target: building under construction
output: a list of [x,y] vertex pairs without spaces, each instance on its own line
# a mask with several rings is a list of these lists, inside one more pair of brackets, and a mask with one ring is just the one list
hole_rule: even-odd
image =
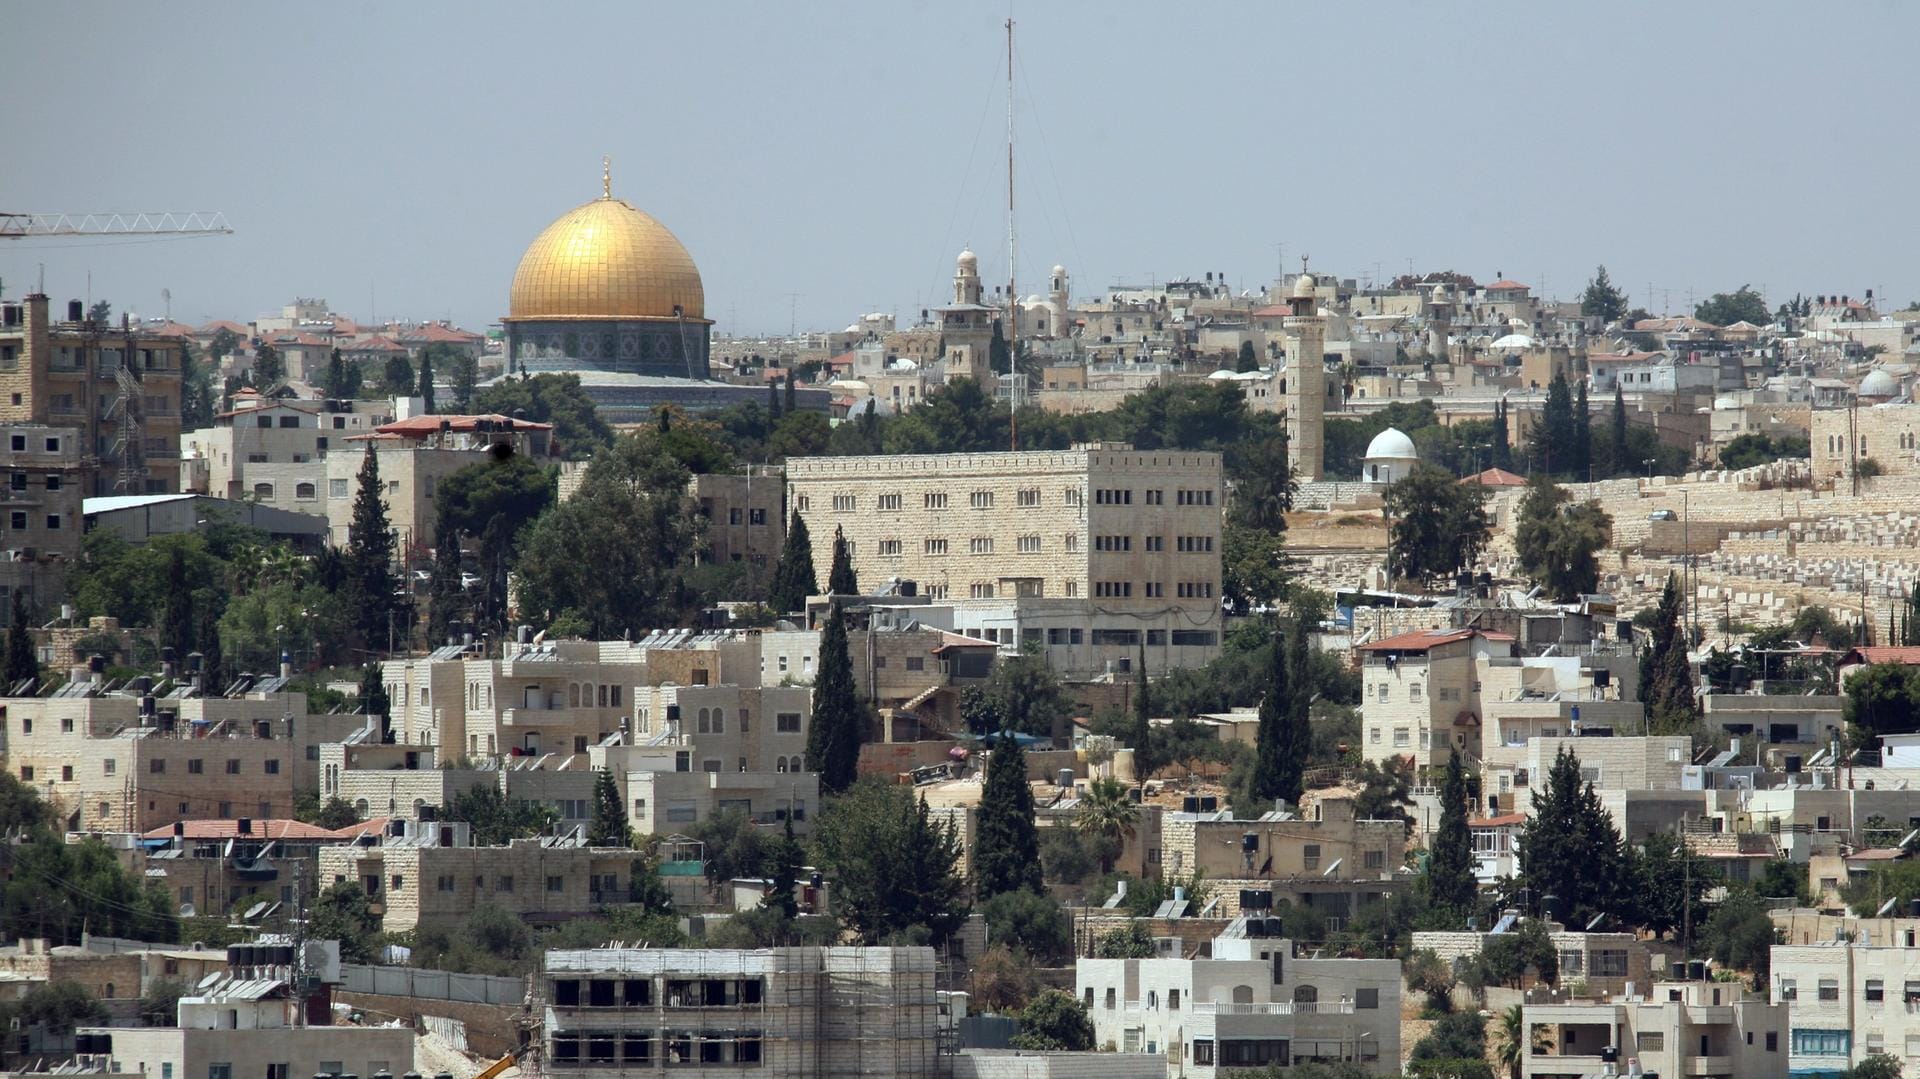
[[616,948],[547,951],[543,979],[545,998],[544,1066],[554,1074],[593,1079],[664,1066],[747,1071],[760,1076],[818,1076],[926,1077],[951,1075],[950,1025],[941,1013],[933,950],[923,947],[792,947],[755,950],[644,949]]

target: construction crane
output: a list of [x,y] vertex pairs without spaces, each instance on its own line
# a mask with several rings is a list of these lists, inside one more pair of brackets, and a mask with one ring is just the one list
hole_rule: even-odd
[[180,236],[230,234],[234,231],[221,212],[169,212],[71,213],[18,213],[0,212],[0,239],[20,239],[32,237],[82,237],[135,235]]

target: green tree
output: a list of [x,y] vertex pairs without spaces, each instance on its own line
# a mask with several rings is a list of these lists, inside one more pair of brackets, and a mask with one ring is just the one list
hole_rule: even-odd
[[977,909],[987,924],[990,945],[1004,946],[1037,965],[1053,965],[1070,959],[1073,951],[1072,933],[1068,918],[1060,903],[1042,892],[1020,889],[998,894],[981,902]]
[[443,809],[445,819],[468,823],[474,846],[504,846],[514,839],[530,838],[539,835],[554,819],[552,811],[540,803],[527,800],[506,798],[495,785],[471,787],[454,796]]
[[368,664],[362,668],[358,699],[357,714],[380,718],[383,727],[390,717],[390,700],[383,681],[380,667],[376,664]]
[[1863,743],[1884,734],[1910,732],[1920,726],[1920,670],[1894,661],[1870,665],[1851,674],[1846,683],[1843,716],[1857,743]]
[[867,705],[859,699],[854,681],[843,614],[836,602],[827,614],[822,631],[819,664],[812,695],[812,710],[807,734],[806,761],[808,769],[818,773],[822,793],[837,793],[848,789],[856,777],[860,746],[867,740],[871,719]]
[[215,396],[213,386],[213,372],[209,365],[197,356],[191,343],[183,341],[181,351],[181,427],[190,430],[212,426],[215,409]]
[[1256,754],[1252,777],[1251,793],[1259,803],[1279,799],[1296,805],[1302,792],[1304,758],[1298,738],[1291,728],[1291,699],[1296,692],[1290,683],[1284,632],[1275,630],[1270,654],[1267,687],[1259,708],[1255,742]]
[[1243,340],[1239,347],[1234,371],[1241,373],[1248,373],[1257,371],[1259,367],[1257,352],[1254,346],[1250,340]]
[[631,847],[632,834],[621,795],[610,770],[602,769],[596,774],[592,804],[592,813],[588,836],[588,845],[598,847]]
[[1669,734],[1689,729],[1698,717],[1686,632],[1681,622],[1682,600],[1677,577],[1670,573],[1655,613],[1650,644],[1640,655],[1640,692],[1650,733]]
[[256,347],[251,371],[253,387],[263,391],[283,381],[286,375],[284,362],[278,350],[263,339]]
[[1647,837],[1634,860],[1631,882],[1635,920],[1639,927],[1659,935],[1669,935],[1687,924],[1690,912],[1704,912],[1703,900],[1709,888],[1717,883],[1718,873],[1712,870],[1682,842],[1669,833],[1661,832]]
[[77,982],[62,977],[34,986],[13,1007],[14,1014],[25,1027],[39,1026],[48,1035],[62,1036],[72,1033],[77,1026],[105,1024],[110,1017],[106,1007]]
[[353,806],[340,796],[336,795],[320,806],[309,822],[317,826],[335,830],[348,827],[358,822],[359,818]]
[[1522,877],[1538,902],[1549,896],[1557,898],[1566,923],[1583,923],[1595,915],[1631,909],[1631,896],[1622,892],[1629,885],[1624,846],[1613,822],[1590,783],[1582,784],[1579,760],[1569,748],[1561,748],[1545,779],[1544,790],[1535,796],[1532,813],[1523,827],[1519,858]]
[[358,476],[357,489],[352,507],[346,556],[354,624],[359,639],[369,648],[378,649],[388,646],[393,630],[391,623],[396,585],[393,569],[395,543],[382,493],[377,454],[373,443],[368,444]]
[[1616,381],[1614,398],[1611,414],[1611,435],[1608,450],[1609,475],[1617,477],[1637,474],[1639,464],[1632,458],[1629,446],[1629,430],[1623,392],[1620,384]]
[[707,880],[711,885],[720,886],[731,880],[758,878],[764,875],[773,843],[744,810],[728,809],[714,813],[688,830],[688,835],[702,844],[705,854]]
[[140,999],[139,1014],[142,1025],[149,1027],[172,1027],[177,1025],[177,1008],[179,999],[187,993],[187,985],[175,979],[163,977],[150,983]]
[[405,397],[410,395],[415,387],[413,365],[405,355],[389,357],[385,362],[382,372],[382,395],[389,397]]
[[646,452],[643,440],[629,437],[594,458],[573,498],[548,508],[519,538],[514,580],[523,617],[554,629],[604,639],[634,628],[676,621],[687,602],[683,573],[700,547],[700,534],[686,490],[688,471],[671,457]]
[[1733,293],[1716,293],[1696,306],[1694,318],[1717,326],[1726,326],[1736,322],[1744,321],[1763,326],[1771,321],[1770,310],[1764,298],[1748,285],[1744,284]]
[[556,485],[553,472],[520,455],[493,458],[464,467],[441,482],[435,497],[437,510],[459,534],[470,536],[476,541],[480,582],[478,610],[479,622],[496,631],[505,626],[509,591],[509,569],[517,546],[526,529],[554,502]]
[[977,897],[985,899],[1020,889],[1039,892],[1043,886],[1032,794],[1027,780],[1024,750],[1010,733],[1005,733],[994,743],[983,784],[974,852],[972,877]]
[[1809,456],[1810,450],[1807,440],[1798,436],[1784,435],[1776,440],[1761,432],[1750,432],[1737,436],[1720,449],[1719,460],[1721,468],[1737,470],[1753,467],[1784,458],[1799,458]]
[[1368,820],[1401,819],[1410,834],[1414,820],[1406,810],[1413,803],[1411,767],[1402,758],[1393,758],[1383,767],[1376,761],[1367,761],[1362,765],[1361,790],[1355,802],[1356,817]]
[[1611,518],[1594,501],[1569,506],[1570,495],[1543,472],[1534,474],[1520,506],[1515,532],[1515,549],[1529,577],[1547,589],[1555,602],[1569,603],[1597,589],[1600,570],[1598,554],[1610,541]]
[[1492,524],[1485,508],[1489,490],[1479,484],[1463,483],[1444,470],[1419,463],[1408,476],[1388,486],[1383,500],[1390,523],[1390,568],[1396,577],[1424,582],[1473,565],[1485,547]]
[[436,512],[434,558],[428,586],[428,646],[436,647],[450,639],[459,616],[467,604],[461,581],[462,554],[458,530],[446,508],[441,505]]
[[1456,919],[1463,919],[1475,910],[1478,900],[1478,886],[1475,876],[1476,864],[1468,822],[1469,797],[1464,769],[1457,748],[1451,752],[1441,790],[1441,818],[1431,846],[1431,859],[1428,871],[1429,888],[1434,906],[1451,912]]
[[1128,744],[1133,751],[1136,778],[1143,780],[1149,778],[1161,763],[1154,754],[1151,721],[1151,699],[1144,642],[1139,647],[1135,665]]
[[1513,463],[1506,401],[1503,397],[1496,401],[1496,413],[1493,423],[1492,434],[1491,463],[1493,467],[1511,470]]
[[1845,1072],[1845,1079],[1900,1079],[1903,1065],[1898,1057],[1886,1052],[1874,1052],[1867,1055],[1860,1062]]
[[828,592],[836,596],[854,596],[860,594],[856,576],[851,564],[851,556],[842,529],[836,525],[834,536],[831,565],[828,583]]
[[1115,857],[1126,841],[1135,836],[1139,817],[1139,808],[1128,796],[1128,787],[1117,779],[1103,777],[1091,780],[1076,809],[1073,827],[1083,834],[1095,837],[1100,841],[1100,868],[1103,874],[1112,871]]
[[1594,480],[1592,446],[1592,429],[1588,395],[1588,380],[1583,377],[1578,380],[1573,408],[1571,476],[1577,481],[1589,481]]
[[1425,994],[1427,999],[1426,1011],[1442,1015],[1453,1010],[1452,993],[1456,980],[1452,967],[1432,949],[1419,949],[1412,952],[1403,963],[1405,981],[1410,990]]
[[1773,859],[1766,863],[1759,878],[1753,882],[1756,893],[1764,897],[1793,899],[1798,906],[1810,906],[1812,898],[1809,886],[1809,875],[1807,867],[1784,859]]
[[875,945],[896,940],[943,944],[966,918],[965,883],[959,875],[960,845],[950,829],[933,822],[928,806],[910,789],[872,779],[858,784],[828,803],[817,824],[815,850],[822,867],[830,872],[835,885],[835,909],[846,928],[864,944]]
[[1509,1079],[1521,1079],[1527,1055],[1543,1053],[1548,1048],[1544,1032],[1534,1033],[1525,1020],[1524,1005],[1515,1003],[1500,1014],[1495,1051],[1499,1064],[1508,1070]]
[[1124,926],[1107,931],[1097,940],[1095,949],[1097,956],[1104,959],[1147,958],[1155,957],[1158,953],[1156,944],[1146,924],[1139,920],[1129,920]]
[[1020,1031],[1010,1040],[1013,1048],[1030,1051],[1091,1051],[1094,1047],[1094,1028],[1084,1004],[1072,993],[1061,989],[1048,989],[1035,996],[1021,1013],[1019,1019]]
[[1485,1019],[1479,1012],[1463,1011],[1442,1016],[1427,1035],[1415,1043],[1410,1054],[1412,1061],[1484,1061],[1485,1049]]
[[998,722],[991,730],[978,733],[989,734],[1005,729],[1040,737],[1052,738],[1072,715],[1072,706],[1058,677],[1042,654],[1024,653],[999,661],[982,691],[990,713]]
[[352,396],[347,365],[339,348],[335,346],[330,352],[328,362],[322,376],[320,389],[326,398],[334,400],[348,399]]
[[1556,371],[1551,379],[1540,417],[1530,435],[1530,455],[1537,470],[1553,474],[1571,474],[1576,469],[1576,419],[1571,391],[1564,372]]
[[415,396],[423,400],[423,409],[426,414],[431,414],[437,411],[435,404],[435,379],[431,348],[423,348],[420,352]]
[[1594,277],[1590,279],[1582,295],[1581,312],[1583,316],[1599,318],[1603,324],[1610,324],[1617,321],[1626,313],[1628,305],[1625,294],[1613,285],[1605,265],[1599,265]]
[[28,603],[23,592],[17,588],[11,592],[11,613],[5,662],[5,687],[9,690],[25,680],[38,677],[39,670],[32,642],[29,621]]
[[1246,612],[1257,606],[1270,605],[1284,598],[1290,590],[1293,580],[1283,534],[1236,524],[1230,520],[1223,525],[1221,537],[1222,565],[1221,591],[1238,612]]
[[343,962],[365,964],[374,962],[377,955],[375,940],[380,931],[380,917],[372,913],[368,896],[359,883],[351,881],[333,883],[319,894],[309,914],[308,935],[315,939],[333,939],[339,941],[340,957]]
[[1708,954],[1724,967],[1751,972],[1757,984],[1767,976],[1770,964],[1770,952],[1778,937],[1767,903],[1748,888],[1736,887],[1713,909],[1701,931],[1701,941]]
[[527,420],[554,425],[552,434],[562,456],[575,460],[588,459],[597,450],[612,442],[612,430],[598,415],[591,399],[582,388],[577,373],[544,373],[528,377],[500,379],[476,393],[473,406],[476,412],[514,417],[523,411]]
[[792,513],[784,545],[769,590],[769,607],[783,614],[804,610],[807,597],[818,593],[818,584],[813,561],[810,536],[804,519],[796,508]]
[[457,412],[466,413],[472,410],[478,379],[478,361],[468,350],[453,347],[445,365],[448,372],[448,381],[453,394],[453,405]]

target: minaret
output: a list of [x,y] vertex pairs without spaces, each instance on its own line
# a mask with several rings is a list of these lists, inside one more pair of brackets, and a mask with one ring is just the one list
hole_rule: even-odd
[[1068,318],[1069,297],[1068,278],[1064,266],[1056,265],[1052,270],[1050,281],[1049,297],[1054,337],[1063,339],[1068,336],[1069,323]]
[[1429,359],[1435,363],[1449,362],[1449,340],[1451,309],[1453,305],[1451,291],[1446,283],[1442,282],[1435,287],[1430,297],[1426,349]]
[[1323,479],[1323,420],[1325,397],[1325,322],[1317,312],[1316,281],[1304,271],[1296,278],[1289,301],[1290,312],[1283,322],[1288,358],[1285,398],[1287,409],[1287,425],[1293,477],[1298,482],[1314,482]]
[[977,256],[970,250],[963,249],[957,259],[954,281],[954,305],[980,305],[982,298],[982,284],[979,276]]

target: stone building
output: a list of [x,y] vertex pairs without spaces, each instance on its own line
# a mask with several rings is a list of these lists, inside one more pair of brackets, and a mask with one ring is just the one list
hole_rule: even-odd
[[[247,500],[289,511],[326,516],[329,494],[325,460],[331,451],[355,449],[343,441],[350,435],[364,435],[392,420],[390,403],[271,400],[254,395],[237,396],[234,410],[216,415],[213,426],[184,434],[181,490],[233,500]],[[377,406],[364,412],[359,406],[368,404]]]
[[1371,641],[1358,647],[1361,658],[1363,749],[1365,759],[1383,763],[1394,757],[1407,758],[1424,774],[1445,767],[1454,748],[1466,759],[1476,756],[1480,747],[1481,702],[1476,667],[1480,659],[1511,652],[1512,637],[1469,629],[1418,630]]
[[1815,408],[1810,413],[1812,463],[1816,479],[1837,480],[1843,487],[1864,461],[1873,460],[1884,475],[1905,476],[1920,473],[1920,403],[1887,403],[1857,408]]
[[493,415],[420,415],[380,425],[370,434],[348,436],[332,446],[325,458],[326,493],[324,505],[334,546],[347,545],[360,472],[369,446],[376,453],[387,519],[396,539],[396,555],[411,562],[424,559],[432,541],[437,515],[437,485],[466,466],[491,460],[509,451],[543,464],[552,453],[551,425]]
[[544,1069],[555,1074],[601,1079],[659,1068],[693,1067],[730,1074],[763,1074],[797,1079],[855,1074],[883,1079],[915,1079],[947,1073],[944,1006],[936,989],[932,948],[786,947],[751,951],[616,948],[548,951],[541,986],[546,1002]]
[[1071,450],[872,457],[796,458],[787,463],[794,508],[808,521],[816,567],[830,567],[835,530],[843,531],[864,590],[877,591],[894,581],[953,607],[956,632],[1043,651],[1056,669],[1081,677],[1129,669],[1143,645],[1150,669],[1202,665],[1218,653],[1221,622],[1220,550],[1223,498],[1220,456],[1213,452],[1137,451],[1121,444],[1085,444]]
[[1699,1077],[1703,1079],[1784,1079],[1789,1075],[1788,1008],[1753,996],[1737,982],[1698,981],[1681,983],[1657,982],[1623,999],[1578,999],[1560,1003],[1525,1003],[1523,1018],[1529,1034],[1521,1064],[1522,1079],[1576,1079],[1605,1074],[1609,1067],[1628,1074]]
[[694,499],[705,525],[706,547],[703,559],[718,564],[739,563],[766,568],[777,562],[785,542],[784,481],[780,468],[755,466],[743,474],[699,474],[691,479],[689,494]]
[[80,301],[69,302],[66,322],[50,321],[47,296],[35,292],[19,304],[0,305],[0,424],[33,424],[78,428],[82,455],[80,485],[83,495],[158,493],[176,491],[180,439],[182,357],[180,339],[144,333],[130,327],[124,318],[118,328],[86,318]]
[[23,423],[0,423],[0,439],[6,447],[7,484],[0,491],[0,577],[0,611],[10,619],[13,593],[19,590],[30,611],[44,616],[63,593],[66,574],[79,555],[83,533],[83,501],[91,478],[78,427]]
[[1075,989],[1093,1022],[1096,1042],[1126,1052],[1164,1055],[1168,1076],[1207,1079],[1227,1071],[1311,1062],[1355,1064],[1379,1076],[1400,1073],[1400,965],[1397,960],[1308,958],[1298,955],[1293,941],[1268,932],[1270,918],[1238,918],[1213,941],[1209,958],[1077,959]]
[[322,889],[335,883],[358,883],[367,894],[386,932],[401,932],[423,927],[448,928],[459,923],[480,904],[490,904],[528,921],[553,922],[588,916],[599,907],[626,902],[638,858],[634,849],[586,847],[582,832],[515,840],[503,846],[443,845],[451,825],[443,824],[388,837],[378,846],[329,847],[319,852],[319,881]]

